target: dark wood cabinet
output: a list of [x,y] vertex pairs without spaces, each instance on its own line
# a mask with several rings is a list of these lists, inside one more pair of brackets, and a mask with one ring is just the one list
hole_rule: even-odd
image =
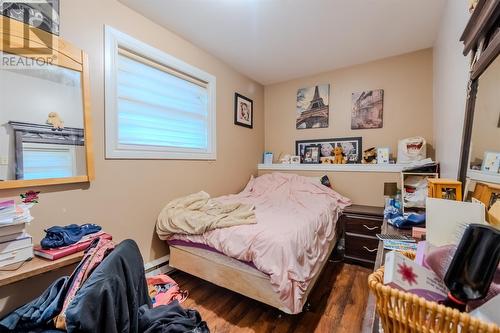
[[344,232],[345,249],[344,260],[362,265],[373,269],[378,249],[378,239],[375,234],[381,233],[383,221],[383,208],[370,206],[356,205],[352,205],[344,210],[341,220]]

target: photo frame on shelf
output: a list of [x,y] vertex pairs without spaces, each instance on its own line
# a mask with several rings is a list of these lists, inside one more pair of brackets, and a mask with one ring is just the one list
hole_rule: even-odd
[[320,145],[320,157],[332,157],[333,149],[337,146],[342,147],[346,158],[347,162],[352,164],[357,163],[361,163],[362,155],[362,137],[346,137],[342,138],[321,139],[305,140],[296,140],[296,150],[295,154],[303,157],[304,153],[305,147],[311,145]]
[[302,163],[307,164],[318,164],[320,163],[321,151],[321,145],[315,144],[311,144],[304,147],[303,155],[301,155],[302,161]]
[[495,152],[487,151],[484,153],[484,157],[481,168],[481,171],[485,172],[490,173],[498,174],[500,171],[500,152]]

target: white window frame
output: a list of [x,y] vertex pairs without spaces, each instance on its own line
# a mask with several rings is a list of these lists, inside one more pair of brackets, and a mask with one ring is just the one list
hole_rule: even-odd
[[[105,25],[105,142],[107,159],[181,159],[216,160],[216,77],[183,61],[136,39],[109,26]],[[121,145],[118,141],[118,120],[117,97],[117,69],[116,65],[119,49],[124,49],[162,65],[197,79],[206,83],[208,92],[208,137],[206,149],[199,149],[175,147],[137,145]]]

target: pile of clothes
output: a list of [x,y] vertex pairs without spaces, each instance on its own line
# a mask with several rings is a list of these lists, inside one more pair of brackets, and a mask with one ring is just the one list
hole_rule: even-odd
[[[0,321],[0,332],[69,332],[116,333],[120,332],[171,333],[183,332],[204,333],[210,331],[197,311],[183,308],[178,304],[185,299],[186,293],[179,290],[175,281],[171,280],[168,288],[164,285],[160,295],[156,295],[154,308],[149,293],[144,270],[144,263],[136,243],[132,240],[126,240],[115,246],[111,240],[97,238],[89,247],[80,263],[69,277],[62,277],[57,280],[39,297],[9,314]],[[165,276],[161,276],[157,282],[165,281]]]

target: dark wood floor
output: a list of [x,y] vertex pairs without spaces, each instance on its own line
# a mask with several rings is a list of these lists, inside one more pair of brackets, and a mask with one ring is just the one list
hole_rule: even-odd
[[213,333],[238,332],[253,332],[257,333],[274,332],[297,332],[304,333],[315,332],[319,333],[336,332],[357,333],[361,331],[361,326],[368,294],[367,277],[371,270],[361,267],[347,264],[340,262],[328,262],[309,299],[310,303],[309,310],[297,315],[287,315],[276,309],[245,297],[182,272],[176,272],[171,275],[178,283],[181,288],[189,291],[190,297],[183,303],[184,307],[194,308],[199,311]]

